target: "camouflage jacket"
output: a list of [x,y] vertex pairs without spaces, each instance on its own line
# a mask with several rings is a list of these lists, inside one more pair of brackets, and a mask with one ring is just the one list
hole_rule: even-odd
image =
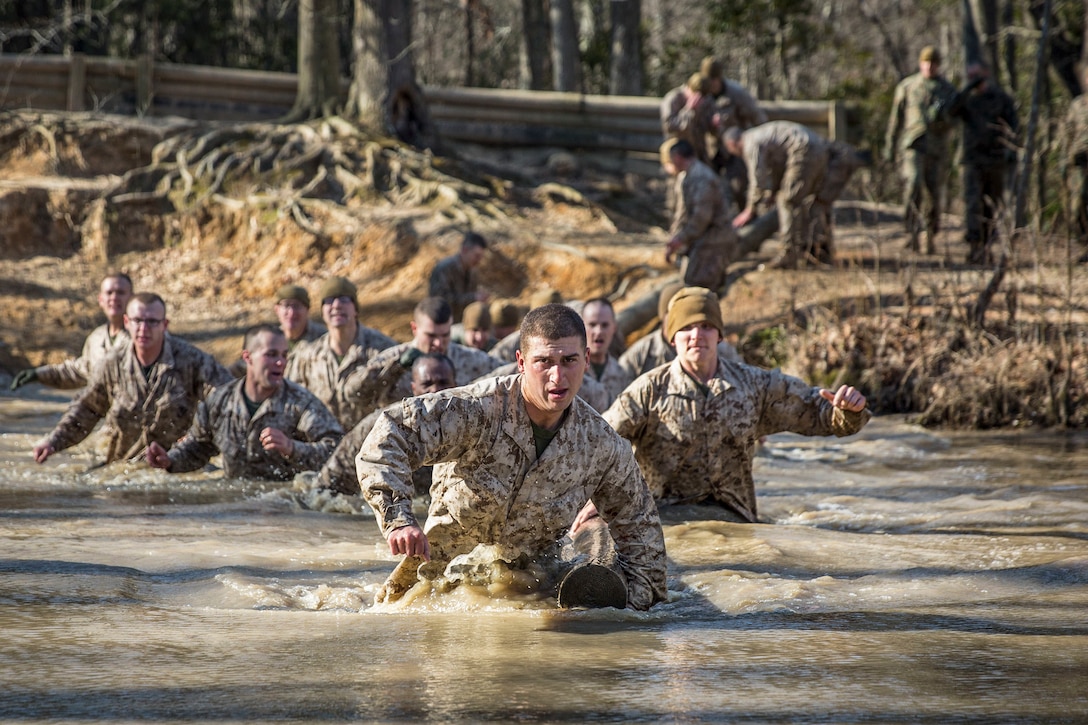
[[584,401],[575,399],[556,435],[538,459],[521,389],[520,374],[408,399],[383,411],[357,457],[357,471],[364,496],[374,510],[383,534],[413,523],[411,472],[422,465],[434,464],[432,499],[425,527],[434,560],[443,562],[470,551],[479,543],[503,546],[534,556],[553,550],[584,504],[592,499],[609,527],[628,586],[628,606],[642,610],[666,598],[666,562],[663,535],[655,506],[629,447]]
[[233,380],[230,373],[211,356],[179,338],[166,334],[161,355],[145,378],[131,342],[112,352],[94,373],[83,391],[73,402],[56,427],[45,440],[57,451],[73,446],[86,438],[100,419],[104,421],[102,435],[107,442],[106,462],[142,456],[150,442],[155,441],[168,450],[183,436],[192,422],[197,405],[216,386]]
[[678,175],[676,182],[677,192],[677,203],[669,235],[679,238],[688,250],[698,242],[714,246],[728,247],[736,237],[730,219],[728,199],[723,193],[721,178],[708,166],[701,162],[694,162],[685,173]]
[[73,389],[83,387],[94,371],[106,358],[112,350],[119,349],[129,340],[128,332],[123,329],[111,340],[108,330],[108,323],[94,329],[85,340],[80,357],[67,360],[58,364],[41,366],[35,369],[37,381],[46,386],[61,389]]
[[454,322],[459,322],[465,307],[475,301],[478,284],[475,270],[465,268],[459,254],[440,260],[434,267],[429,278],[428,295],[445,299],[453,309]]
[[607,402],[605,408],[635,379],[621,366],[615,357],[608,355],[603,373],[598,378],[591,363],[588,369],[588,375],[601,384],[605,390]]
[[687,98],[684,85],[668,92],[661,102],[660,109],[660,117],[663,136],[667,138],[683,138],[691,143],[699,160],[703,162],[708,161],[707,135],[714,132],[714,122],[715,106],[712,98],[705,95],[694,108],[686,108]]
[[364,366],[378,353],[396,344],[394,340],[379,332],[359,324],[354,342],[340,361],[330,345],[330,339],[327,333],[308,345],[289,361],[286,377],[306,387],[331,411],[345,430],[349,429],[374,408],[365,406],[345,392],[345,382],[353,371]]
[[719,359],[718,372],[709,382],[709,395],[702,393],[677,360],[638,378],[603,415],[608,422],[634,445],[636,457],[655,499],[664,504],[716,500],[754,523],[757,513],[751,463],[760,437],[785,431],[806,435],[850,435],[860,430],[870,417],[868,410],[856,413],[839,410],[819,396],[819,390],[798,379],[781,373]]
[[[345,495],[357,495],[361,493],[357,474],[355,461],[364,441],[373,428],[381,411],[377,409],[362,420],[344,436],[318,474],[317,487]],[[416,495],[423,495],[430,489],[432,470],[432,466],[425,466],[413,471],[413,485]]]
[[[343,434],[341,427],[325,406],[305,388],[286,380],[275,394],[263,401],[251,418],[244,397],[244,378],[218,388],[199,405],[195,419],[187,434],[169,453],[171,472],[185,472],[200,469],[216,454],[221,454],[225,475],[236,478],[244,477],[277,480],[291,480],[297,472],[319,469],[331,453]],[[261,431],[268,427],[279,429],[293,440],[293,451],[288,459],[275,450],[264,450],[260,440]]]
[[912,149],[939,156],[947,153],[947,139],[951,129],[951,121],[948,114],[949,107],[956,94],[955,88],[944,78],[925,79],[919,72],[902,80],[896,87],[886,135],[885,154],[892,161],[898,151]]
[[1075,165],[1088,166],[1088,94],[1082,94],[1072,100],[1064,118],[1064,125],[1061,136],[1065,165],[1070,166]]
[[722,79],[723,92],[714,98],[715,109],[719,116],[719,133],[733,127],[738,127],[743,130],[766,123],[768,119],[765,111],[759,107],[757,100],[741,84],[729,79]]
[[[388,348],[375,355],[364,365],[356,369],[348,376],[344,387],[345,395],[368,413],[411,396],[411,372],[400,364],[401,356],[414,346],[409,342]],[[451,342],[446,353],[454,365],[456,385],[466,385],[506,363],[478,349]]]
[[749,192],[748,207],[755,208],[776,193],[787,169],[791,167],[807,168],[812,173],[825,174],[830,152],[829,142],[803,125],[782,121],[773,121],[745,131],[742,136],[743,155],[749,174]]
[[[619,364],[625,370],[632,380],[653,369],[670,362],[676,358],[676,349],[665,340],[662,330],[657,328],[635,342],[619,357]],[[743,362],[743,360],[731,343],[723,341],[718,344],[718,353],[720,357],[732,362]]]
[[1015,157],[1019,125],[1014,101],[1006,92],[992,85],[988,85],[985,89],[979,92],[966,91],[957,95],[950,108],[950,114],[963,122],[963,143],[962,160],[964,164],[986,167],[1005,166]]

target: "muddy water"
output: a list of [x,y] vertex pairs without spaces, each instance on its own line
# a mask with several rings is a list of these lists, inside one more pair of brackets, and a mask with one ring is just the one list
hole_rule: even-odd
[[0,396],[0,721],[333,721],[452,720],[481,721],[1074,722],[1088,719],[1088,435],[1049,433],[946,434],[924,431],[897,419],[877,419],[861,435],[841,441],[774,436],[756,461],[760,508],[765,524],[746,526],[714,521],[696,507],[669,512],[666,523],[670,600],[648,612],[557,612],[546,601],[493,599],[468,589],[384,609],[372,606],[374,592],[394,565],[368,512],[307,497],[301,487],[225,480],[217,472],[171,476],[136,466],[86,470],[94,459],[87,447],[59,454],[42,467],[32,463],[28,450],[60,416],[65,397],[37,390],[24,397]]

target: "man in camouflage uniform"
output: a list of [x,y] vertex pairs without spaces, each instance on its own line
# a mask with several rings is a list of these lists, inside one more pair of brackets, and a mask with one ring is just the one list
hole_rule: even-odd
[[688,80],[686,84],[669,91],[663,99],[660,108],[660,118],[664,139],[682,139],[687,141],[694,150],[695,157],[704,164],[710,161],[707,136],[716,132],[715,106],[712,98],[708,95],[709,79],[699,73],[694,73]]
[[670,230],[670,238],[666,246],[666,260],[671,263],[676,254],[686,256],[683,274],[684,283],[725,290],[727,269],[736,248],[736,235],[730,223],[728,198],[722,187],[721,179],[709,166],[697,159],[693,148],[687,141],[679,140],[674,143],[669,151],[670,166],[676,175],[674,196],[676,205]]
[[619,364],[618,360],[611,354],[610,350],[616,331],[616,319],[614,309],[610,301],[605,298],[595,298],[586,302],[582,309],[581,316],[586,327],[589,352],[589,363],[587,372],[604,387],[606,394],[605,409],[633,379]]
[[327,327],[310,318],[310,297],[305,288],[297,285],[284,285],[277,290],[274,310],[288,344],[288,360],[308,343],[315,341],[327,332]]
[[465,307],[472,302],[487,302],[490,296],[484,291],[480,290],[475,270],[482,261],[487,249],[487,243],[484,237],[477,233],[467,232],[463,237],[458,254],[446,258],[437,263],[430,276],[428,296],[445,298],[453,310],[454,322],[460,322]]
[[713,502],[725,508],[743,523],[758,520],[751,462],[759,439],[784,430],[805,435],[849,435],[858,432],[870,417],[863,394],[846,385],[835,392],[811,387],[797,378],[720,358],[716,348],[724,329],[718,299],[710,290],[686,287],[671,299],[666,334],[677,348],[677,360],[640,377],[620,395],[603,416],[619,433],[633,443],[637,461],[658,504]]
[[262,324],[252,328],[245,334],[243,356],[246,366],[245,378],[219,387],[199,405],[195,419],[186,436],[169,451],[153,441],[147,449],[146,458],[149,465],[175,473],[189,472],[202,468],[214,455],[221,454],[225,475],[234,478],[246,477],[285,481],[302,471],[318,470],[331,453],[343,434],[342,429],[325,406],[303,387],[284,379],[289,344],[282,331],[273,325]]
[[[1074,232],[1079,243],[1084,246],[1088,246],[1088,92],[1088,66],[1084,66],[1080,75],[1082,93],[1072,100],[1065,116],[1061,139],[1063,158],[1061,166],[1070,194],[1072,207],[1069,211]],[[1085,252],[1077,261],[1081,263],[1088,263],[1088,252]]]
[[904,220],[911,250],[919,251],[919,235],[923,228],[923,192],[927,203],[924,210],[927,254],[935,254],[935,240],[939,227],[942,195],[948,156],[948,139],[951,129],[948,108],[956,93],[954,87],[940,75],[941,56],[936,48],[927,45],[919,54],[919,72],[904,79],[896,87],[886,136],[885,158],[890,164],[899,160],[899,168],[904,187]]
[[131,339],[122,347],[113,351],[92,375],[82,393],[75,399],[53,431],[33,448],[35,459],[41,464],[54,453],[77,444],[89,435],[99,420],[106,420],[101,434],[107,445],[105,462],[142,458],[148,445],[155,443],[170,448],[188,429],[198,404],[215,386],[231,381],[231,374],[211,356],[186,342],[167,334],[166,303],[156,294],[139,293],[129,303],[123,321]]
[[353,371],[345,382],[345,395],[357,406],[369,411],[389,405],[411,395],[411,367],[416,359],[427,352],[447,355],[453,362],[456,373],[456,385],[464,385],[503,365],[503,361],[480,350],[451,342],[452,312],[449,304],[444,298],[428,297],[417,304],[410,324],[413,336],[411,341],[393,346],[375,355],[364,365]]
[[772,263],[771,267],[792,269],[807,263],[810,255],[812,211],[817,194],[824,182],[829,159],[829,142],[803,125],[786,121],[773,121],[740,133],[734,128],[725,134],[724,142],[730,153],[743,156],[749,175],[749,193],[746,207],[732,222],[738,229],[761,214],[775,200],[779,218],[779,232],[786,247]]
[[724,77],[722,63],[710,56],[702,60],[700,72],[709,79],[708,93],[714,100],[717,121],[716,130],[718,135],[715,152],[712,156],[710,166],[724,176],[734,201],[747,199],[748,174],[743,159],[728,152],[721,143],[720,135],[734,127],[743,131],[767,122],[768,117],[755,98],[739,83]]
[[[365,439],[374,426],[381,412],[380,408],[368,415],[344,436],[327,462],[321,467],[317,481],[317,488],[345,495],[359,495],[360,491],[355,461]],[[411,368],[411,395],[417,396],[455,387],[455,368],[448,356],[440,353],[427,353],[416,359]],[[430,489],[432,467],[426,466],[413,471],[414,488],[417,495],[425,495]]]
[[492,333],[492,323],[489,305],[482,302],[473,302],[466,307],[462,315],[462,322],[453,326],[451,337],[454,341],[472,348],[487,352],[496,344],[497,340]]
[[[383,585],[378,601],[398,600],[422,576],[435,576],[454,557],[471,552],[478,544],[498,546],[513,560],[523,557],[539,562],[555,562],[562,538],[581,507],[592,497],[609,527],[627,589],[627,607],[643,610],[666,598],[666,564],[664,542],[656,509],[629,446],[577,395],[585,372],[587,349],[584,324],[570,307],[552,304],[529,311],[522,323],[522,344],[516,356],[520,374],[414,398],[384,410],[356,459],[362,493],[372,507],[393,554],[407,555]],[[431,503],[424,530],[412,515],[411,471],[427,463],[435,466]]]
[[967,67],[968,86],[950,103],[949,115],[963,122],[963,153],[966,241],[968,245],[967,264],[987,263],[998,213],[1003,204],[1006,178],[1010,163],[1015,163],[1019,123],[1013,99],[992,82],[989,66],[976,61]]
[[871,163],[871,155],[867,152],[859,152],[853,146],[841,141],[828,141],[829,157],[826,176],[815,197],[811,217],[811,244],[810,253],[816,262],[823,264],[831,264],[835,258],[833,239],[833,205],[845,188],[856,170]]
[[[647,372],[676,359],[676,349],[664,335],[667,328],[668,305],[673,295],[686,285],[682,282],[676,282],[665,286],[661,289],[658,300],[658,317],[660,325],[631,345],[619,358],[619,364],[625,370],[632,380]],[[718,346],[718,355],[730,362],[744,362],[732,344],[723,339]]]
[[344,429],[348,430],[373,409],[345,391],[346,380],[355,370],[364,366],[379,352],[397,344],[394,340],[376,330],[360,325],[357,316],[357,290],[351,282],[341,277],[331,277],[321,287],[322,313],[328,332],[304,348],[301,353],[289,361],[287,377],[310,390],[333,414]]
[[47,365],[21,371],[14,377],[10,387],[13,390],[32,382],[59,389],[73,389],[83,387],[87,382],[96,368],[103,362],[111,351],[122,347],[129,341],[123,319],[127,305],[133,294],[133,285],[130,277],[123,273],[112,273],[102,280],[97,300],[100,307],[107,317],[107,323],[94,329],[86,339],[80,357],[52,365]]

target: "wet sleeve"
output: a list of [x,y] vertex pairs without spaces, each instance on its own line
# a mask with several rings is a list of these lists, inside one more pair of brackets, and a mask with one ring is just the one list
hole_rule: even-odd
[[630,441],[636,441],[643,435],[649,416],[649,394],[650,381],[645,378],[639,378],[619,394],[602,416],[620,436]]
[[78,443],[87,437],[96,425],[106,414],[109,410],[112,400],[109,390],[109,384],[104,368],[100,367],[78,398],[72,403],[58,424],[45,441],[57,451],[66,449]]
[[214,440],[214,424],[211,420],[211,415],[206,401],[201,401],[189,430],[182,440],[170,449],[168,453],[171,462],[169,471],[173,473],[182,473],[197,470],[207,464],[211,458],[220,452]]
[[317,398],[312,398],[308,402],[299,420],[293,442],[293,449],[291,459],[298,467],[304,470],[318,471],[331,457],[343,435],[342,427],[328,409]]
[[858,412],[846,411],[835,407],[819,395],[819,388],[813,387],[799,379],[774,370],[760,372],[765,377],[761,386],[764,397],[757,435],[761,436],[786,431],[804,435],[824,436],[833,435],[840,437],[855,434],[867,423],[871,416],[868,409]]

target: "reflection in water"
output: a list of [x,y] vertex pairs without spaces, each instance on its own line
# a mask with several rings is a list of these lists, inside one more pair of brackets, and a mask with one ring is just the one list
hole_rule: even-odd
[[44,394],[32,400],[0,397],[0,683],[0,720],[270,720],[761,721],[1046,722],[1088,720],[1084,673],[1088,671],[1088,481],[1088,437],[1083,433],[944,434],[925,431],[896,420],[876,420],[860,436],[838,441],[776,435],[765,447],[755,466],[762,524],[748,526],[718,520],[705,507],[681,507],[664,512],[671,600],[647,612],[559,612],[551,601],[494,599],[472,587],[375,608],[372,597],[394,564],[368,510],[351,501],[308,494],[304,479],[287,486],[227,480],[217,471],[171,476],[139,466],[116,465],[88,471],[95,460],[89,446],[33,465],[29,448],[60,414],[65,399]]

